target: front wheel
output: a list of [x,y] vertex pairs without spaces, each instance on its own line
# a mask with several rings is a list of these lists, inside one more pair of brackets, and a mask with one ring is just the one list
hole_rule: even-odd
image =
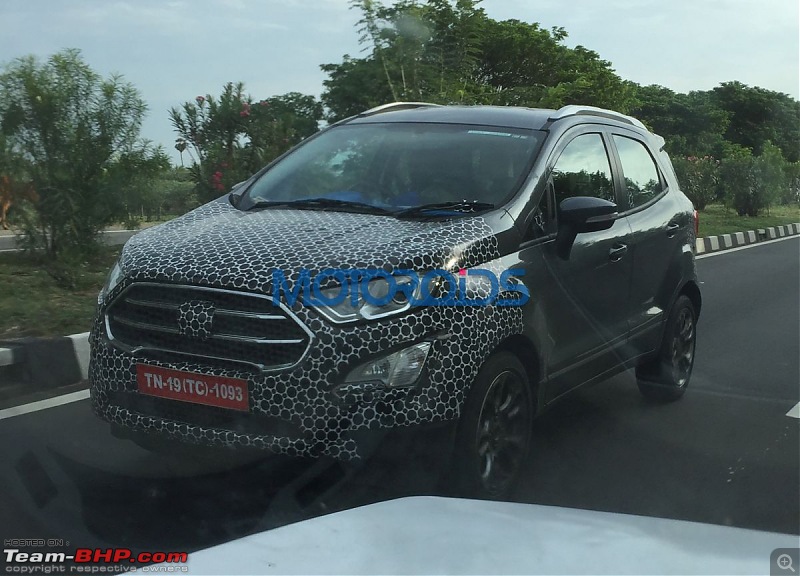
[[532,428],[533,406],[530,387],[525,369],[515,355],[508,352],[500,352],[490,357],[482,367],[469,393],[459,424],[454,455],[457,491],[464,496],[498,499],[507,496],[516,482],[521,468],[528,456]]
[[656,401],[665,402],[677,400],[683,395],[687,387],[692,373],[696,342],[696,325],[697,315],[693,304],[687,296],[681,295],[676,301],[669,315],[658,357],[651,361],[637,367],[636,373],[639,390],[645,398]]

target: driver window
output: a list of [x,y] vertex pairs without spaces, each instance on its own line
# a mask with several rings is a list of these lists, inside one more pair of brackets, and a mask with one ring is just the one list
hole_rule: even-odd
[[569,143],[563,151],[555,164],[552,174],[556,206],[560,205],[564,199],[579,196],[587,196],[600,198],[616,203],[613,181],[608,156],[601,135],[597,133],[579,135]]

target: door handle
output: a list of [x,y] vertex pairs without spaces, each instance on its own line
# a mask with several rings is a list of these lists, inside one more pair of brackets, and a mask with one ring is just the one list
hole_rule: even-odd
[[668,237],[671,238],[675,236],[676,232],[680,227],[680,224],[679,224],[675,222],[669,222],[665,228]]
[[622,258],[628,249],[627,245],[623,244],[615,244],[609,251],[609,257],[612,262],[617,262],[622,259]]

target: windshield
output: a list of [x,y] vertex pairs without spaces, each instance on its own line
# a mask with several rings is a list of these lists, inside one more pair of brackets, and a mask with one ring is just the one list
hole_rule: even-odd
[[425,204],[467,201],[484,202],[499,205],[508,200],[525,176],[544,133],[529,130],[452,124],[376,123],[337,126],[302,145],[263,174],[247,191],[247,200],[240,205],[243,209],[257,202],[287,202],[323,198],[364,203],[380,207],[401,209]]

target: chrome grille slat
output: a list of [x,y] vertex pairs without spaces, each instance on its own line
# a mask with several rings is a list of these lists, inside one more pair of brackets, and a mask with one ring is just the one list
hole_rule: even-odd
[[[128,352],[146,358],[148,354],[160,359],[173,354],[176,361],[186,361],[188,356],[200,357],[207,361],[235,362],[254,366],[264,371],[285,369],[296,365],[305,357],[313,338],[311,331],[282,303],[275,305],[269,296],[223,289],[142,282],[129,285],[111,303],[105,313],[107,337],[111,343]],[[204,314],[202,322],[191,311],[199,305]]]
[[178,304],[173,304],[164,302],[150,301],[145,301],[128,298],[126,298],[125,301],[130,304],[138,306],[148,307],[155,308],[171,310],[178,310],[179,306]]
[[135,328],[146,330],[151,330],[169,334],[179,334],[179,329],[172,329],[162,326],[146,324],[146,323],[139,322],[122,317],[112,316],[112,320],[126,325]]
[[[290,320],[286,316],[271,314],[246,312],[242,311],[219,308],[215,310],[215,314],[220,315],[233,317],[250,318],[262,320],[272,320],[279,321]],[[171,303],[155,301],[145,301],[126,297],[125,301],[129,304],[137,306],[156,308],[170,310],[178,310],[179,305]]]
[[266,320],[274,320],[278,321],[289,320],[287,317],[278,315],[262,314],[223,309],[217,309],[215,313],[218,315],[247,318],[252,318]]
[[252,342],[258,344],[299,344],[303,342],[303,339],[279,339],[257,338],[252,338],[244,337],[228,334],[213,334],[210,339],[216,339],[232,341]]

